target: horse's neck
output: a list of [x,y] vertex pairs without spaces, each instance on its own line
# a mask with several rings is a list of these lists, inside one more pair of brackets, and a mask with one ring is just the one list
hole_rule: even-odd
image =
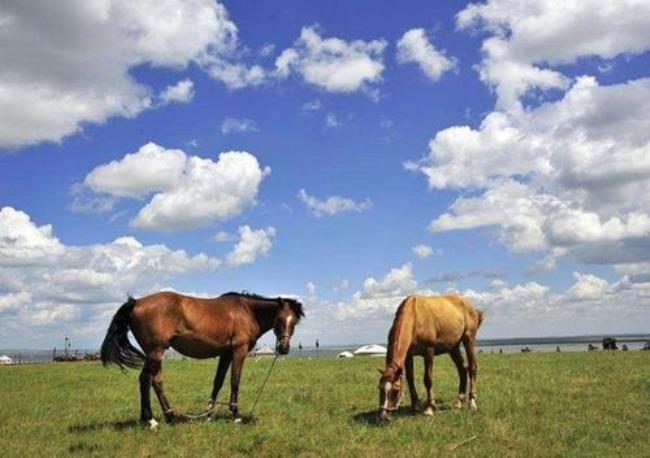
[[260,329],[259,337],[273,327],[277,313],[277,303],[272,301],[260,300],[255,300],[251,302],[250,307],[257,322]]
[[398,368],[403,368],[406,357],[413,340],[414,324],[414,318],[410,310],[403,310],[400,311],[394,323],[389,336],[389,343],[386,358],[386,368],[392,365]]

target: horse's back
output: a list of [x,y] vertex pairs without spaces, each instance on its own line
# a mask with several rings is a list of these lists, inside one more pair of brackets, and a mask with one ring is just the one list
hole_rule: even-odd
[[216,298],[212,299],[191,297],[172,292],[159,292],[137,300],[131,316],[131,327],[136,338],[142,347],[172,347],[188,356],[203,358],[217,356],[223,348],[227,346],[232,339],[238,315],[236,312],[242,308],[228,298]]
[[439,296],[411,296],[404,302],[411,303],[411,313],[414,313],[415,332],[417,340],[433,345],[442,350],[447,351],[457,345],[467,333],[475,333],[477,326],[478,313],[466,298],[458,295],[449,295]]

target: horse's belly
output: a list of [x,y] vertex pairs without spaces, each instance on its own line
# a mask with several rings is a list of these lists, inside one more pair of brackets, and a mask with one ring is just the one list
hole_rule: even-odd
[[428,348],[433,347],[434,351],[434,355],[438,355],[448,353],[458,346],[456,342],[452,343],[436,341],[421,341],[411,347],[409,353],[413,355],[424,356]]
[[177,335],[172,338],[170,342],[170,346],[185,356],[196,358],[210,358],[220,356],[228,349],[228,345],[204,337],[200,337],[190,333],[187,334]]

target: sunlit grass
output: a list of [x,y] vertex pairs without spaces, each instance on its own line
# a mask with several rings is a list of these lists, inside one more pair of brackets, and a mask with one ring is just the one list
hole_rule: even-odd
[[[278,362],[255,413],[255,421],[237,425],[227,419],[227,408],[221,407],[219,420],[173,425],[162,424],[156,432],[140,427],[137,371],[121,374],[116,368],[105,369],[98,363],[66,363],[0,368],[0,428],[4,456],[100,455],[105,456],[229,456],[253,453],[262,455],[417,456],[454,453],[471,456],[648,456],[650,448],[650,352],[583,353],[479,354],[479,413],[440,410],[432,419],[402,410],[386,428],[374,424],[379,359],[309,359],[285,358]],[[196,413],[205,407],[215,369],[215,361],[173,360],[164,363],[165,388],[173,406],[182,411]],[[246,360],[239,405],[246,416],[272,360],[267,358]],[[434,373],[435,396],[443,403],[454,399],[457,383],[455,368],[447,357],[436,358]],[[478,436],[450,453],[449,446],[474,436]],[[415,369],[422,398],[421,362]],[[152,391],[155,416],[160,419],[160,411]],[[225,401],[229,390],[227,382],[220,398]],[[403,403],[407,408],[408,395],[404,392]]]

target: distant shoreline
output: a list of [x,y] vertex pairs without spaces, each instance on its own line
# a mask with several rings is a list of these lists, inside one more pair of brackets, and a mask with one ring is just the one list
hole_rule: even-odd
[[[503,345],[544,345],[553,344],[557,345],[568,344],[591,344],[601,343],[602,339],[608,337],[614,337],[619,343],[634,342],[644,342],[650,340],[650,333],[646,334],[607,334],[567,336],[525,337],[496,338],[486,339],[478,339],[477,345],[481,347],[487,347]],[[356,348],[364,345],[373,344],[386,344],[380,340],[375,342],[346,343],[338,344],[329,344],[323,343],[319,346],[321,350],[330,350]],[[52,349],[34,348],[0,348],[0,354],[19,353],[38,353],[45,352],[52,353]],[[71,353],[77,352],[80,354],[95,352],[99,351],[99,348],[93,349],[72,349]],[[303,345],[303,350],[316,350],[316,346]],[[293,342],[292,349],[297,349],[297,342]],[[64,350],[57,347],[57,354]]]

